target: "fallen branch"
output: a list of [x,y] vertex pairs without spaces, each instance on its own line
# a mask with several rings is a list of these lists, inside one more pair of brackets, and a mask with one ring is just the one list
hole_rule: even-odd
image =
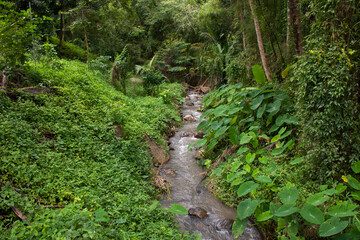
[[22,220],[26,220],[27,218],[27,216],[23,214],[22,213],[19,209],[15,207],[11,207],[12,211]]

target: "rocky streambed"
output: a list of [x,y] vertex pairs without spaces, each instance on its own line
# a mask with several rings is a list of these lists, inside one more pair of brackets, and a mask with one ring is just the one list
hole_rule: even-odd
[[[162,177],[166,179],[169,183],[171,187],[171,192],[169,196],[166,196],[162,202],[163,207],[169,207],[173,203],[179,204],[188,209],[189,215],[177,215],[176,219],[179,223],[181,230],[189,232],[191,234],[198,234],[202,236],[202,239],[213,240],[226,240],[234,239],[231,232],[232,224],[236,216],[236,211],[215,198],[211,193],[200,185],[205,178],[206,170],[200,166],[194,156],[195,152],[188,151],[188,145],[202,137],[200,133],[196,133],[196,128],[199,122],[199,119],[202,113],[198,110],[201,106],[202,95],[200,95],[194,91],[189,91],[187,99],[183,106],[184,125],[179,128],[170,140],[170,160],[165,164],[161,165],[159,170]],[[237,239],[250,240],[259,240],[263,238],[257,228],[249,224],[244,233]]]

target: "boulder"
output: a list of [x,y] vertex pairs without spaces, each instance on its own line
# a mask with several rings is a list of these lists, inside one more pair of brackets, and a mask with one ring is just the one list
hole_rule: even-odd
[[205,94],[209,93],[211,91],[210,87],[206,87],[202,86],[204,87],[200,87],[201,92]]
[[194,134],[195,139],[196,138],[202,139],[204,137],[204,133],[201,131],[197,132]]
[[201,219],[202,219],[208,216],[207,211],[202,208],[198,207],[194,207],[196,208],[190,208],[188,211],[188,215],[200,218]]
[[191,115],[187,115],[182,118],[186,121],[196,121],[194,117]]

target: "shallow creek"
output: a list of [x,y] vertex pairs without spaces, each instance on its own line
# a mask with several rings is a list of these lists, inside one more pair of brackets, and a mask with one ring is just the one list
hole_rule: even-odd
[[[201,183],[204,178],[205,169],[200,166],[194,158],[195,151],[188,152],[188,144],[200,140],[194,137],[201,113],[198,110],[201,105],[201,100],[202,96],[191,90],[188,94],[189,100],[183,104],[183,116],[190,115],[194,117],[195,121],[185,121],[184,125],[179,128],[174,137],[170,138],[171,145],[170,158],[169,162],[161,166],[160,173],[171,184],[171,192],[170,196],[165,196],[162,202],[163,207],[169,207],[173,203],[179,204],[188,209],[200,207],[206,211],[208,216],[202,219],[194,216],[184,215],[177,215],[176,219],[179,223],[181,230],[189,232],[191,234],[200,234],[202,239],[211,240],[223,240],[234,239],[231,233],[231,225],[236,216],[236,211],[215,198],[211,193],[201,186]],[[261,240],[262,237],[257,228],[248,226],[243,235],[238,238],[244,240]]]

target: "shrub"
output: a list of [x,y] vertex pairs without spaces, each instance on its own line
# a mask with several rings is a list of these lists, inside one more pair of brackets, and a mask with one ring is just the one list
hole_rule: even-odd
[[350,164],[359,159],[360,155],[359,128],[359,111],[357,101],[357,84],[355,79],[352,79],[350,72],[352,65],[349,59],[349,52],[337,46],[317,43],[318,48],[310,49],[301,57],[294,67],[294,74],[291,80],[292,89],[296,102],[297,116],[301,125],[301,141],[309,169],[309,176],[315,179],[320,179],[324,182],[329,177],[334,176],[338,177],[350,170]]

